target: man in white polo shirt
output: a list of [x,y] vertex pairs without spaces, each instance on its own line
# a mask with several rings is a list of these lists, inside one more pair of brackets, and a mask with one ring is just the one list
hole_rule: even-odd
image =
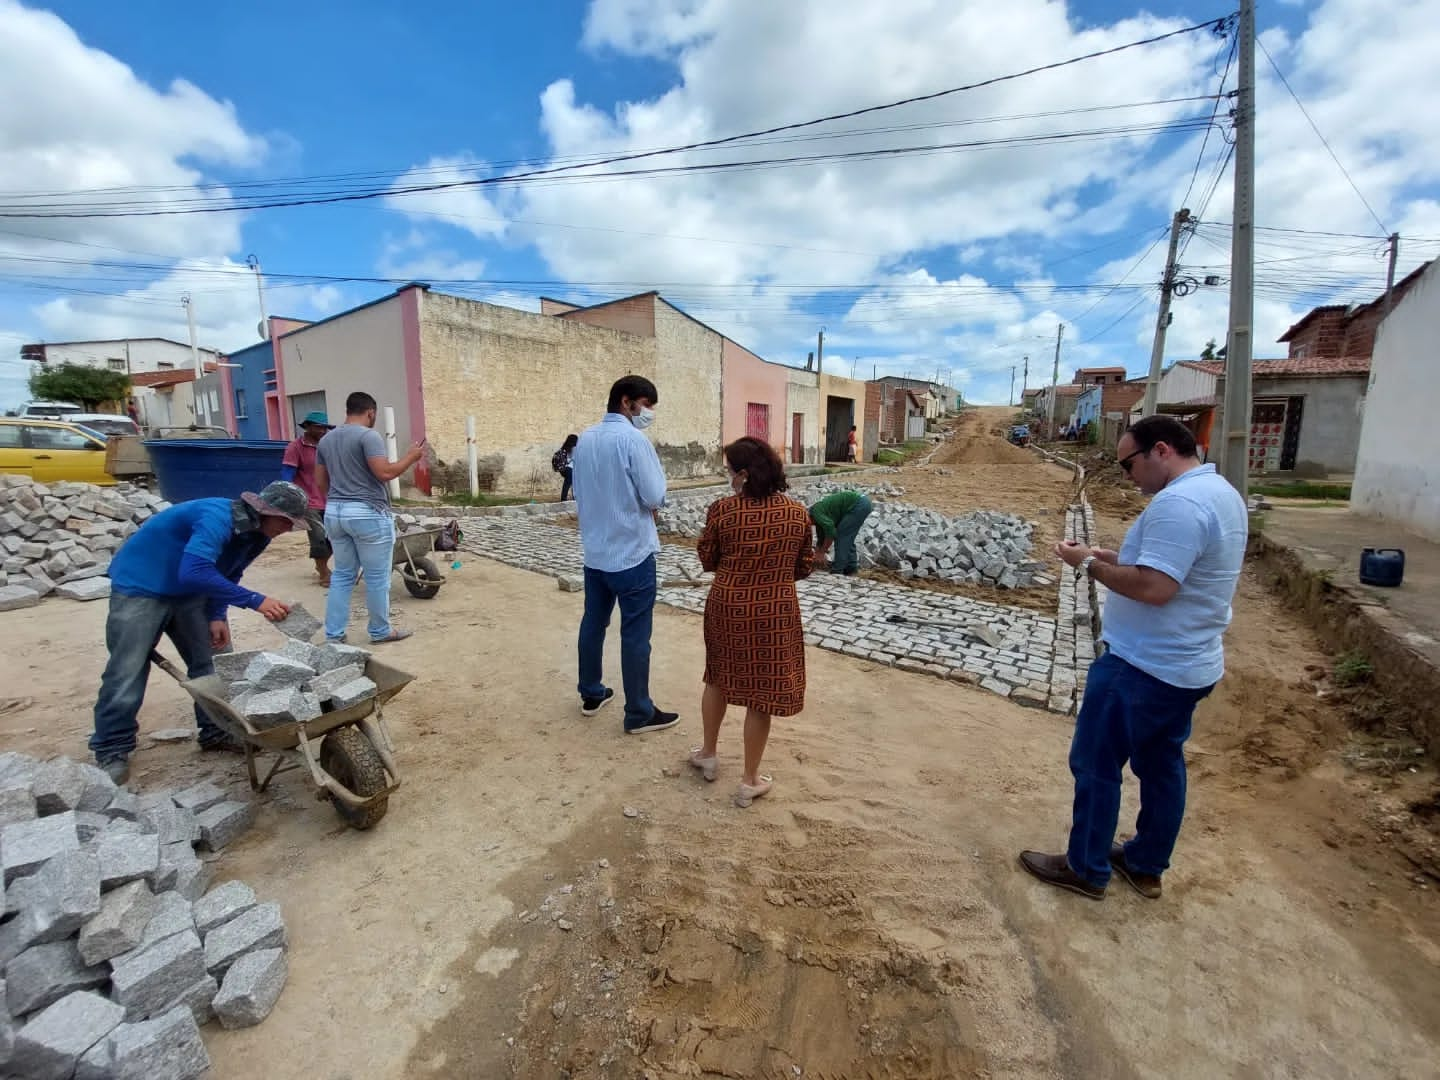
[[[1224,674],[1222,635],[1231,618],[1231,605],[1245,553],[1248,519],[1243,499],[1212,465],[1200,463],[1193,434],[1175,418],[1155,415],[1132,424],[1117,446],[1118,462],[1145,494],[1155,496],[1128,532],[1119,552],[1089,547],[1068,540],[1055,547],[1058,558],[1108,588],[1101,638],[1107,650],[1091,665],[1068,760],[1076,783],[1069,847],[1064,855],[1022,851],[1021,866],[1039,879],[1096,900],[1103,899],[1112,868],[1146,898],[1158,899],[1183,818],[1187,782],[1183,750],[1195,708]],[[1123,845],[1114,843],[1120,808],[1122,770],[1127,761],[1140,783],[1141,806],[1134,837]]]

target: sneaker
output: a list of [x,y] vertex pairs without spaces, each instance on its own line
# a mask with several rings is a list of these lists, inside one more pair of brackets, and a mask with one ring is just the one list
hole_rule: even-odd
[[244,754],[244,746],[241,741],[228,734],[223,733],[216,736],[199,739],[199,749],[203,752],[210,752]]
[[97,765],[109,778],[117,786],[123,785],[128,780],[129,774],[128,755],[117,755],[103,760],[97,760]]
[[607,704],[614,699],[614,690],[607,688],[602,696],[597,698],[582,697],[581,704],[581,712],[583,716],[594,716]]
[[634,726],[626,726],[626,734],[639,734],[662,730],[677,725],[680,715],[676,712],[667,712],[657,708],[648,720]]

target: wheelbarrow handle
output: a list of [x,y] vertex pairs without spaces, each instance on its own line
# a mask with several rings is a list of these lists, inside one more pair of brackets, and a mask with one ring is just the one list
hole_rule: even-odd
[[150,662],[179,682],[184,682],[187,677],[180,669],[156,650],[152,649],[149,656]]

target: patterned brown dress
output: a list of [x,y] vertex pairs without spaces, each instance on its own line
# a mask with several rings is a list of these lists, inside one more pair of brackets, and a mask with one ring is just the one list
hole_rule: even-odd
[[708,596],[704,619],[706,652],[705,683],[723,690],[728,703],[776,716],[792,716],[803,710],[806,681],[802,623],[794,582],[809,575],[813,560],[812,526],[805,507],[779,492],[763,500],[733,495],[711,504],[697,551],[703,567],[716,575]]

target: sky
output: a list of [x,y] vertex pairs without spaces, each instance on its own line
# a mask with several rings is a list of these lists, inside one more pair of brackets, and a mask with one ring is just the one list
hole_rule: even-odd
[[[27,398],[23,342],[188,335],[182,296],[190,296],[202,345],[232,352],[255,342],[261,309],[250,257],[263,268],[267,313],[310,319],[331,315],[418,279],[444,291],[536,311],[541,294],[586,304],[652,289],[768,360],[803,365],[823,329],[827,371],[943,379],[978,403],[1001,403],[1028,364],[1031,387],[1050,381],[1059,331],[1061,381],[1082,366],[1121,364],[1136,376],[1148,368],[1171,215],[1183,204],[1200,222],[1182,241],[1179,276],[1196,286],[1175,301],[1165,360],[1192,358],[1227,329],[1233,169],[1228,168],[1234,37],[1210,26],[1232,13],[1227,1],[1017,0],[556,0],[526,5],[284,4],[271,0],[180,8],[160,1],[0,3],[0,406]],[[1274,339],[1315,304],[1372,300],[1385,287],[1385,235],[1399,232],[1401,275],[1440,251],[1440,23],[1429,0],[1276,0],[1258,6],[1255,356],[1284,356]],[[857,111],[873,111],[705,148],[674,149]],[[1064,61],[1165,35],[1163,40],[1072,64]],[[593,162],[657,149],[673,151],[601,166]]]

